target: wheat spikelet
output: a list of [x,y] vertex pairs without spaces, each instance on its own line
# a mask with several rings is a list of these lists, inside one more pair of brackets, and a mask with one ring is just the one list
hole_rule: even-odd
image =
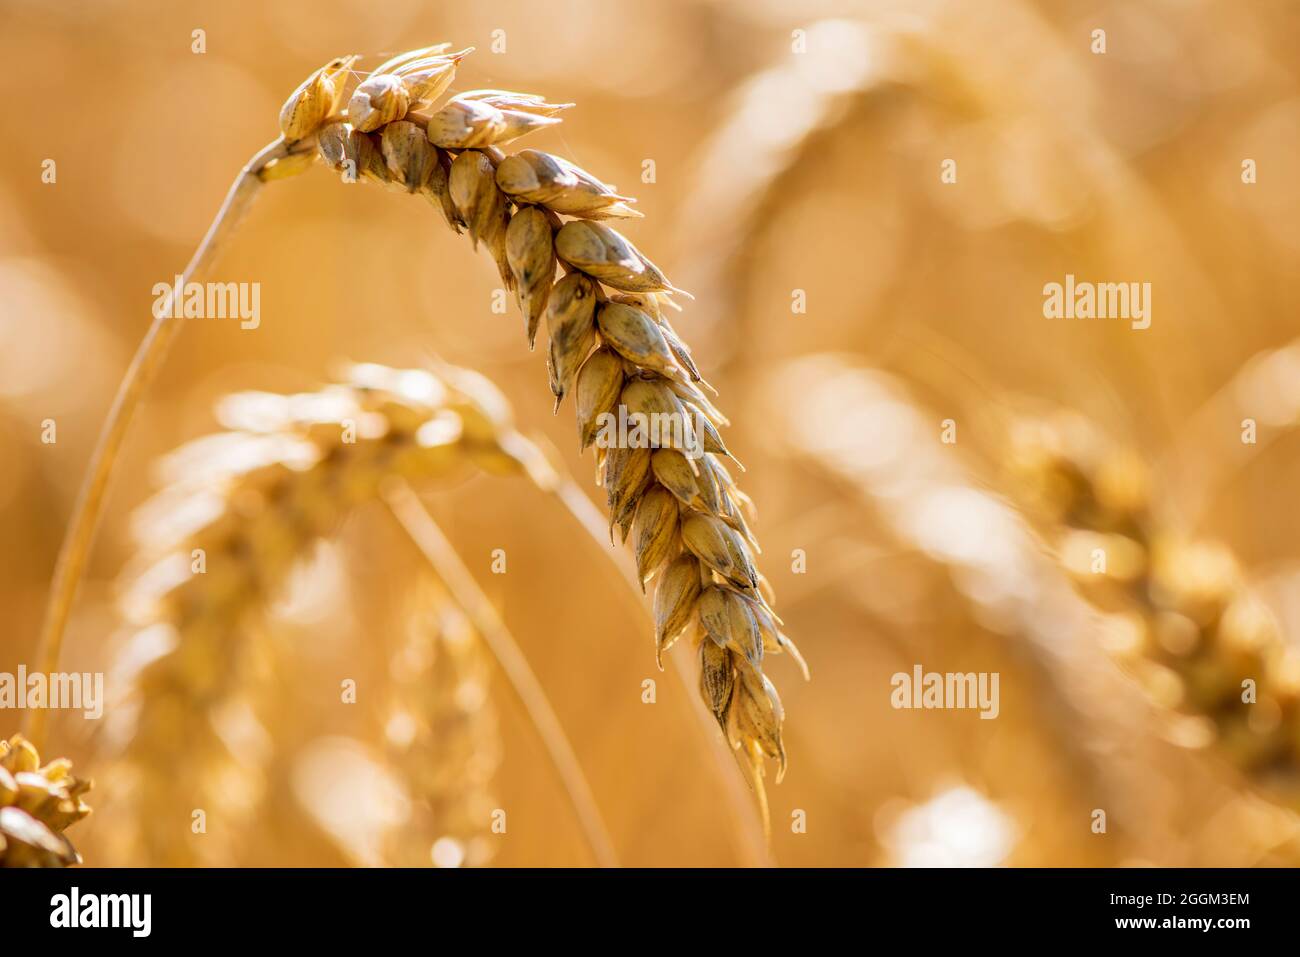
[[[318,129],[293,131],[302,137],[317,136],[321,160],[352,182],[370,182],[426,197],[458,232],[464,227],[474,247],[484,245],[494,258],[506,289],[516,293],[530,347],[544,317],[549,337],[547,368],[556,405],[575,392],[582,447],[596,443],[600,417],[619,413],[665,413],[694,424],[705,454],[685,472],[650,448],[598,448],[598,479],[606,490],[611,529],[619,527],[623,540],[639,525],[634,545],[643,587],[668,567],[693,572],[697,587],[657,587],[655,640],[659,655],[688,631],[699,643],[702,694],[734,748],[740,749],[757,779],[765,756],[778,760],[778,781],[785,768],[781,706],[772,683],[762,673],[762,655],[794,649],[771,608],[772,593],[752,561],[757,545],[744,516],[753,509],[720,460],[729,454],[717,430],[727,422],[712,404],[690,353],[663,314],[677,290],[654,263],[604,219],[636,217],[633,200],[562,158],[528,148],[507,156],[499,146],[553,122],[562,106],[529,94],[487,90],[465,92],[429,116],[413,112],[433,94],[411,89],[406,64],[433,58],[450,73],[457,66],[441,47],[404,55],[380,67],[357,89],[346,112],[326,109]],[[703,620],[704,601],[728,604],[729,615]],[[333,104],[332,90],[313,94],[313,104]]]
[[[1014,466],[1027,496],[1056,528],[1061,561],[1099,603],[1119,608],[1129,624],[1116,650],[1158,703],[1190,717],[1176,738],[1190,745],[1209,744],[1269,795],[1288,804],[1300,805],[1300,653],[1284,640],[1272,615],[1246,588],[1236,557],[1221,543],[1190,538],[1160,517],[1151,497],[1147,473],[1137,457],[1102,440],[1085,421],[1066,416],[1024,424],[1014,438]],[[1252,682],[1257,697],[1250,701],[1247,682]]]
[[80,856],[64,833],[65,829],[88,815],[91,810],[80,797],[91,788],[91,782],[71,775],[71,762],[62,757],[43,765],[35,747],[21,735],[16,734],[7,741],[0,740],[0,867],[60,867],[82,862]]
[[492,807],[487,787],[499,761],[500,743],[489,688],[491,660],[471,623],[440,583],[430,577],[422,581],[411,601],[404,640],[391,658],[392,683],[385,734],[394,767],[415,804],[413,816],[390,840],[386,858],[397,866],[479,866],[490,861],[493,847],[486,835]]
[[539,452],[510,428],[507,405],[489,382],[471,373],[446,368],[441,375],[366,365],[353,367],[346,381],[316,393],[289,396],[255,393],[227,397],[217,414],[230,431],[196,441],[178,450],[163,465],[168,489],[139,512],[137,527],[149,564],[124,597],[128,614],[142,626],[126,656],[134,665],[135,706],[117,732],[125,740],[121,786],[128,791],[130,821],[152,863],[185,864],[216,842],[187,842],[190,809],[209,806],[206,799],[219,789],[230,803],[233,775],[252,757],[230,753],[221,732],[222,714],[257,666],[256,632],[268,601],[277,596],[290,572],[320,537],[328,535],[352,509],[377,497],[389,479],[421,484],[471,465],[498,474],[529,474],[542,483],[550,473]]

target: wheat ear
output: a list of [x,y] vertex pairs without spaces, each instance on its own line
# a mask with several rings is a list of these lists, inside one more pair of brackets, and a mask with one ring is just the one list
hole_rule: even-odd
[[[1035,535],[1012,506],[984,489],[988,483],[933,441],[934,410],[925,408],[902,382],[878,370],[850,363],[834,355],[809,355],[781,364],[759,390],[769,399],[758,408],[784,444],[805,463],[858,495],[875,510],[891,537],[950,569],[957,588],[975,609],[995,615],[1008,639],[1007,651],[1024,660],[1044,687],[1031,716],[1073,769],[1073,784],[1099,806],[1131,808],[1141,785],[1127,774],[1125,765],[1105,758],[1132,730],[1141,713],[1093,639],[1094,613],[1054,562],[1044,555]],[[934,533],[934,525],[918,517],[943,514],[956,502],[995,547],[971,547],[969,536]],[[835,423],[833,428],[807,429],[800,424],[815,421]],[[893,451],[888,457],[877,454],[885,445]]]
[[385,740],[393,769],[405,785],[415,807],[410,819],[389,841],[385,859],[401,866],[481,866],[491,859],[494,844],[487,836],[493,802],[487,790],[500,759],[500,742],[490,686],[491,660],[480,634],[440,581],[424,575],[411,595],[404,633],[391,657]]
[[1300,654],[1284,640],[1270,611],[1248,591],[1238,561],[1222,543],[1190,538],[1159,516],[1153,504],[1147,471],[1136,456],[1102,439],[1089,424],[1074,416],[1024,423],[1014,436],[1012,463],[1025,496],[1053,526],[1062,562],[1095,601],[1125,613],[1127,626],[1113,646],[1158,704],[1190,717],[1176,729],[1176,741],[1193,746],[1210,745],[1269,798],[1300,807]]
[[7,741],[0,740],[0,868],[19,867],[61,867],[82,862],[81,858],[64,833],[66,828],[87,816],[91,810],[80,797],[91,788],[91,781],[72,776],[70,760],[60,758],[43,765],[37,749],[21,735],[16,734]]
[[[252,393],[227,397],[217,412],[230,431],[196,441],[173,453],[162,469],[169,488],[140,511],[136,524],[149,561],[123,599],[129,615],[143,626],[125,656],[135,667],[136,707],[115,720],[130,726],[114,728],[124,742],[121,784],[131,795],[125,806],[153,862],[187,863],[193,850],[175,835],[187,823],[173,819],[179,808],[201,807],[237,760],[228,751],[214,720],[236,695],[257,652],[253,634],[269,602],[313,543],[330,532],[355,507],[378,498],[386,481],[402,480],[421,485],[472,465],[496,474],[529,474],[542,483],[552,475],[540,452],[511,428],[506,400],[484,379],[461,370],[443,369],[441,375],[364,365],[354,367],[345,383],[315,393],[293,396]],[[566,742],[547,741],[548,747],[568,753]]]
[[[657,266],[603,219],[637,217],[631,199],[560,157],[528,148],[507,156],[499,147],[558,120],[554,115],[569,104],[552,104],[535,95],[493,90],[463,92],[435,112],[417,113],[444,89],[464,53],[449,54],[441,47],[404,54],[377,68],[352,94],[347,112],[325,117],[314,132],[323,162],[350,182],[369,182],[425,197],[458,233],[464,227],[475,247],[482,243],[494,258],[506,288],[516,293],[530,348],[544,317],[549,335],[548,374],[556,405],[574,393],[581,447],[597,446],[598,479],[605,486],[611,534],[616,525],[624,541],[632,534],[641,586],[657,578],[654,607],[658,655],[687,633],[698,640],[701,694],[718,723],[758,780],[765,756],[778,760],[778,781],[787,761],[782,738],[783,710],[775,688],[763,672],[764,655],[795,650],[772,609],[772,593],[753,562],[757,545],[745,517],[752,507],[721,460],[730,455],[717,430],[727,422],[710,401],[693,358],[663,313],[676,289]],[[685,424],[681,438],[641,448],[604,447],[598,442],[602,421],[621,412],[629,416],[665,414]],[[697,463],[685,457],[683,446],[697,442],[704,452]]]

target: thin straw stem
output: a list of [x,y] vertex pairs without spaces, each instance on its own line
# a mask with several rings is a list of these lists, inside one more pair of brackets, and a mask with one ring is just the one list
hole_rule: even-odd
[[525,656],[497,612],[451,544],[410,486],[401,480],[384,490],[385,501],[407,534],[457,600],[480,634],[524,706],[557,771],[594,858],[600,867],[617,867],[611,840],[590,787],[562,726]]
[[[173,316],[173,288],[159,309],[126,371],[100,433],[60,548],[35,657],[43,673],[53,673],[57,668],[65,631],[100,521],[113,468],[144,393],[156,375],[182,326]],[[254,155],[237,176],[210,227],[181,276],[181,288],[213,265],[222,247],[247,212],[263,184],[260,173],[272,161],[288,155],[289,147],[281,136]],[[25,734],[38,749],[43,747],[47,709],[29,709],[25,716]]]

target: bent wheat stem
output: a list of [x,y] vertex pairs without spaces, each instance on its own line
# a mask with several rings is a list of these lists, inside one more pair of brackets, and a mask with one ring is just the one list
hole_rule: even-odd
[[1287,639],[1270,609],[1251,591],[1244,568],[1227,544],[1190,535],[1165,515],[1160,491],[1152,486],[1147,467],[1136,453],[1113,443],[1083,418],[1063,414],[1021,423],[1011,437],[1009,462],[1022,496],[1054,534],[1062,563],[1092,602],[1116,613],[1123,627],[1112,644],[1121,661],[1161,707],[1186,717],[1172,728],[1171,738],[1192,748],[1210,746],[1257,791],[1275,803],[1300,808],[1300,654]]
[[609,836],[589,785],[561,724],[532,669],[494,607],[409,484],[397,479],[381,494],[399,523],[468,616],[514,688],[549,754],[572,804],[595,860],[602,867],[617,866]]
[[[171,318],[173,289],[155,316],[124,375],[101,430],[60,548],[36,654],[42,672],[56,671],[66,627],[98,527],[114,465],[146,389],[153,380],[180,328],[179,322]],[[264,181],[263,174],[272,164],[290,155],[290,145],[281,136],[256,153],[240,171],[199,246],[182,273],[182,287],[214,264],[222,247],[247,212]],[[47,710],[30,708],[25,715],[27,735],[38,748],[43,744]]]

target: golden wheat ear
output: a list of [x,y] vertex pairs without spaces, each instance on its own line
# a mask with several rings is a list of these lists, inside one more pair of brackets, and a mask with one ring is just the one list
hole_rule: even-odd
[[499,474],[546,475],[539,452],[512,430],[505,400],[479,377],[449,369],[446,375],[361,364],[350,369],[345,381],[305,394],[242,393],[225,398],[217,411],[227,431],[192,442],[163,460],[158,471],[167,487],[135,516],[141,552],[123,594],[123,607],[138,629],[122,658],[131,663],[134,691],[131,709],[115,709],[113,732],[124,748],[114,783],[127,797],[118,803],[153,863],[192,864],[196,846],[176,839],[175,809],[200,807],[231,780],[231,770],[248,770],[256,756],[232,753],[220,730],[222,713],[245,692],[258,659],[257,638],[269,604],[282,590],[291,571],[358,506],[377,499],[387,483],[401,480],[421,487],[469,469]]
[[1119,615],[1124,640],[1113,643],[1123,665],[1142,682],[1154,702],[1183,717],[1171,736],[1190,747],[1210,746],[1266,797],[1294,808],[1300,805],[1300,656],[1286,641],[1269,609],[1250,592],[1237,559],[1224,544],[1187,536],[1158,512],[1148,471],[1137,455],[1104,438],[1087,422],[1074,414],[1020,422],[1011,435],[1008,462],[1021,498],[1044,525],[1062,563],[1088,598]]
[[[348,182],[369,182],[426,197],[458,232],[462,226],[491,252],[506,289],[518,292],[530,347],[544,315],[549,337],[548,374],[556,405],[574,389],[583,391],[579,425],[584,444],[595,444],[611,522],[627,540],[648,497],[638,553],[643,583],[676,560],[694,562],[702,588],[674,592],[673,634],[657,628],[659,652],[689,628],[694,639],[717,642],[716,658],[740,693],[709,702],[729,738],[759,772],[764,755],[785,764],[780,701],[762,674],[761,655],[794,648],[788,639],[752,641],[753,622],[772,604],[770,589],[754,565],[755,542],[745,514],[752,507],[719,459],[730,455],[717,430],[727,422],[696,384],[704,385],[691,353],[661,313],[681,291],[627,238],[600,220],[632,214],[629,198],[560,157],[529,149],[508,157],[499,146],[545,126],[526,117],[551,117],[562,108],[533,95],[490,90],[456,99],[450,113],[421,114],[451,83],[465,55],[437,45],[394,57],[359,84],[340,111],[351,58],[333,59],[294,91],[280,112],[282,135],[246,165],[183,277],[187,281],[209,264],[261,183],[305,171],[311,148]],[[52,671],[117,456],[140,398],[181,326],[172,318],[157,316],[129,369],[105,423],[59,556],[40,642],[42,660]],[[651,465],[651,449],[609,443],[595,425],[619,411],[665,416],[679,426],[653,447],[694,453],[691,472],[703,481],[699,496],[679,485],[676,514],[655,491],[666,488]],[[710,631],[699,626],[699,599],[710,587],[736,593],[741,613]],[[258,583],[236,579],[233,594]],[[356,476],[357,494],[365,494],[364,477]],[[567,274],[556,282],[557,264]]]
[[90,814],[90,808],[81,798],[91,787],[91,781],[78,778],[71,773],[71,762],[63,757],[43,764],[36,748],[19,733],[6,740],[0,740],[0,868],[19,867],[61,867],[81,863],[81,858],[64,833],[68,827]]
[[[506,289],[516,293],[530,349],[544,320],[548,332],[547,371],[556,404],[575,393],[581,446],[597,446],[598,477],[606,492],[610,534],[617,527],[624,541],[635,531],[634,547],[641,584],[669,578],[664,569],[676,568],[670,589],[656,588],[658,656],[684,633],[714,648],[700,652],[712,676],[701,692],[729,739],[758,774],[764,757],[775,759],[784,773],[783,707],[763,669],[764,656],[789,650],[804,667],[791,640],[778,629],[769,588],[756,567],[751,504],[720,460],[731,456],[718,431],[727,421],[707,397],[693,356],[662,313],[678,290],[658,266],[604,219],[636,217],[630,198],[564,158],[531,148],[507,155],[500,147],[556,122],[559,108],[534,95],[485,90],[462,95],[427,117],[403,100],[401,71],[385,67],[366,81],[376,96],[354,95],[347,114],[326,117],[315,131],[323,163],[348,178],[427,196],[457,232],[464,226],[474,246],[484,245],[494,258]],[[679,432],[638,447],[610,441],[599,426],[622,411],[682,423]],[[699,587],[683,588],[676,579],[692,577]]]

